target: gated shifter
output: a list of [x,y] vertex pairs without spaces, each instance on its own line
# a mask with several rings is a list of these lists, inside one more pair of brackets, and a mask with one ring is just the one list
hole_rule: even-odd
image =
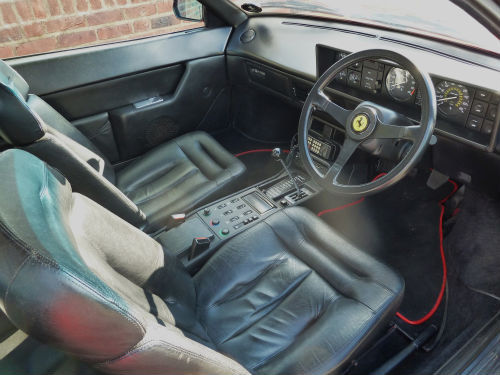
[[297,192],[297,197],[300,197],[301,193],[301,191],[296,182],[295,179],[284,161],[282,160],[281,155],[281,149],[279,148],[274,148],[272,151],[271,155],[273,159],[281,163],[284,169],[293,183],[294,186]]

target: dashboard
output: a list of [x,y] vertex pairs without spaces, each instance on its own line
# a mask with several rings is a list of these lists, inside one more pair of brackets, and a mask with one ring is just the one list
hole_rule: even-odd
[[[437,129],[455,136],[474,141],[486,146],[490,143],[496,121],[500,100],[500,94],[487,89],[476,87],[469,83],[458,82],[446,78],[431,76],[434,84],[438,111]],[[421,102],[421,95],[415,80],[407,70],[389,61],[373,61],[367,60],[352,65],[338,74],[334,79],[330,87],[348,94],[362,100],[372,100],[393,108],[413,119],[418,121],[419,109]],[[329,67],[350,53],[319,45],[316,47],[318,77],[322,75]]]
[[[228,44],[227,50],[229,73],[236,82],[247,82],[273,92],[293,104],[301,106],[313,84],[325,70],[347,54],[367,49],[385,49],[394,50],[404,55],[430,74],[435,87],[438,109],[435,134],[489,153],[500,153],[497,134],[499,126],[500,80],[500,58],[429,40],[395,32],[339,23],[307,19],[295,19],[280,17],[252,17],[235,31]],[[364,61],[350,67],[338,75],[326,91],[331,98],[348,109],[355,108],[360,101],[369,100],[388,107],[414,120],[419,120],[419,89],[409,72],[389,61]],[[319,144],[320,152],[335,154],[335,148]]]

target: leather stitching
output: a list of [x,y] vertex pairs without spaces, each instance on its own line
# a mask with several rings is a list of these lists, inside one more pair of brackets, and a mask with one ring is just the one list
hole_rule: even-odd
[[33,255],[29,254],[28,255],[18,267],[9,281],[9,282],[6,289],[5,296],[4,294],[5,308],[7,305],[7,301],[10,289],[14,282],[16,278],[20,272],[27,262],[32,256]]

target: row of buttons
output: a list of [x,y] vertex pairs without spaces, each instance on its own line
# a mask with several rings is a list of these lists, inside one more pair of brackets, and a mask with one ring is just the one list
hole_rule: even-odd
[[475,93],[474,99],[466,125],[467,128],[476,131],[480,131],[485,134],[490,134],[492,133],[497,113],[499,101],[499,97],[494,95],[490,92],[482,90],[477,90]]
[[244,221],[237,224],[232,227],[236,230],[256,220],[258,220],[259,217],[256,215],[251,216],[253,217],[247,218]]
[[[217,206],[217,209],[221,209],[227,207],[227,203],[222,203]],[[230,203],[235,203],[241,200],[239,198],[235,198],[231,200]]]
[[311,137],[308,137],[308,141],[307,142],[310,149],[313,153],[319,154],[321,147],[321,143],[315,139]]

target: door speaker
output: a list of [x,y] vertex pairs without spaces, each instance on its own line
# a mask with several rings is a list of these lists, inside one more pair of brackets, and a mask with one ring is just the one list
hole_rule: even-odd
[[180,127],[178,123],[171,118],[166,116],[160,116],[152,121],[148,124],[145,130],[145,139],[148,149],[154,147],[168,140],[175,138],[179,133]]

